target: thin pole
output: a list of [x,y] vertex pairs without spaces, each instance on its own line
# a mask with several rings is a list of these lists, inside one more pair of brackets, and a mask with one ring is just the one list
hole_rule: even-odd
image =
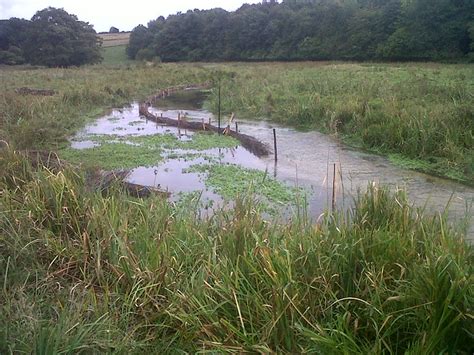
[[238,132],[238,124],[239,123],[235,122],[235,130],[237,134]]
[[277,129],[273,128],[274,144],[274,151],[275,163],[278,159],[278,154],[277,145],[276,130]]
[[336,199],[335,193],[336,187],[335,188],[336,178],[336,165],[334,162],[333,174],[333,178],[332,201],[332,209],[333,213],[335,211]]
[[220,136],[221,132],[221,82],[219,77],[218,92],[218,133]]

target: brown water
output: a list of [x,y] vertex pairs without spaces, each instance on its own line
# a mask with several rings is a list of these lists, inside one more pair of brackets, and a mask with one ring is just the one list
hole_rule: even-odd
[[[309,213],[315,219],[331,206],[334,174],[334,166],[336,166],[336,182],[335,186],[337,207],[342,208],[349,206],[358,189],[364,190],[368,184],[373,182],[407,190],[410,200],[416,205],[422,207],[429,213],[443,212],[448,205],[450,218],[463,219],[474,202],[474,189],[451,181],[396,167],[385,158],[351,149],[329,136],[316,132],[302,132],[262,120],[258,121],[238,118],[239,131],[257,138],[270,146],[274,146],[272,129],[276,128],[279,154],[277,163],[273,155],[260,159],[240,146],[233,149],[213,149],[199,152],[201,156],[194,158],[172,158],[178,151],[169,151],[171,158],[156,166],[150,167],[139,167],[131,171],[128,178],[130,182],[147,186],[158,186],[171,192],[173,200],[178,200],[180,193],[202,191],[202,201],[215,201],[214,208],[221,208],[223,203],[221,197],[205,186],[205,174],[182,172],[191,165],[206,163],[210,160],[239,165],[248,168],[267,171],[288,185],[303,187],[307,196]],[[131,136],[170,133],[175,134],[182,140],[190,139],[193,133],[180,131],[176,128],[158,125],[138,116],[138,106],[135,102],[130,107],[114,111],[109,115],[100,119],[80,132],[74,139],[73,146],[79,149],[89,148],[95,145],[87,136],[97,134],[104,135]],[[188,120],[207,121],[211,118],[215,124],[214,116],[206,110],[192,109],[188,106],[173,108],[173,103],[167,102],[164,109],[156,108],[151,110],[154,114],[174,118],[184,114]],[[471,224],[468,234],[470,239],[474,241],[474,229]]]

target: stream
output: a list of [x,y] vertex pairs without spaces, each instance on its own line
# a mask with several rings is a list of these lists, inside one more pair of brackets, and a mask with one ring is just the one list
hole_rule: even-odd
[[[315,220],[333,204],[333,181],[335,202],[338,208],[346,208],[350,206],[358,189],[365,190],[369,183],[373,182],[407,190],[410,201],[417,206],[424,207],[427,213],[443,212],[448,205],[450,219],[460,221],[467,216],[474,201],[474,189],[451,181],[400,168],[394,165],[386,158],[352,149],[333,138],[315,131],[303,132],[268,121],[237,118],[239,132],[252,136],[273,147],[273,128],[277,129],[278,159],[276,163],[273,155],[259,158],[240,146],[234,148],[208,149],[188,158],[175,157],[179,150],[170,151],[165,160],[156,166],[140,167],[131,170],[127,180],[131,183],[162,188],[171,192],[171,199],[177,202],[183,193],[199,192],[201,201],[212,201],[206,206],[207,214],[212,214],[213,208],[221,208],[224,203],[223,198],[205,184],[206,175],[198,172],[186,172],[192,165],[208,163],[209,157],[223,164],[236,164],[245,168],[263,171],[290,186],[303,188],[306,196],[308,213]],[[78,149],[91,148],[100,144],[87,138],[93,135],[114,135],[120,137],[162,134],[175,134],[181,141],[191,140],[194,133],[179,130],[175,127],[161,126],[138,116],[138,103],[133,103],[130,107],[114,110],[108,115],[97,120],[83,129],[73,138],[72,147]],[[191,100],[183,100],[168,98],[149,111],[154,114],[177,119],[178,114],[185,114],[187,120],[217,122],[212,113],[195,107],[200,107],[204,98],[199,96]],[[468,240],[474,242],[474,227],[471,223],[468,229]],[[294,207],[283,206],[287,214],[294,212]],[[186,153],[198,153],[190,150]],[[224,204],[232,205],[232,201]]]

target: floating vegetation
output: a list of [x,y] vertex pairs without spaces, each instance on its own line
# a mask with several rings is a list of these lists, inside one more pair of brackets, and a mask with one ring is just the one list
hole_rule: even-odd
[[195,164],[185,171],[190,172],[206,173],[207,175],[205,183],[207,187],[211,188],[226,199],[234,200],[238,197],[253,193],[261,197],[271,204],[277,204],[282,205],[295,203],[299,194],[303,193],[302,189],[290,187],[268,175],[268,173],[258,170],[245,168],[232,164],[211,164],[199,165]]
[[[452,164],[449,170],[445,170],[443,159],[436,157],[430,157],[429,160],[415,159],[411,159],[404,156],[400,154],[389,154],[388,157],[391,162],[403,168],[423,172],[429,174],[429,173],[440,176],[444,176],[456,181],[464,183],[468,185],[474,185],[474,182],[466,179],[466,176],[459,165]],[[474,169],[474,159],[473,161],[472,168],[470,169]]]
[[162,151],[159,147],[152,148],[145,146],[126,144],[128,143],[102,143],[100,146],[81,150],[70,148],[65,149],[60,152],[60,157],[72,163],[82,163],[83,165],[90,166],[100,167],[106,170],[125,169],[131,169],[140,166],[152,166],[163,160]]
[[187,151],[172,151],[172,152],[168,154],[165,151],[164,155],[166,159],[171,160],[181,160],[185,162],[192,161],[198,158],[201,158],[206,161],[210,163],[213,162],[213,163],[218,161],[217,157],[210,154],[202,153]]
[[[194,159],[202,155],[198,153],[189,151],[202,151],[217,148],[230,148],[238,146],[239,142],[233,138],[215,134],[197,133],[189,136],[189,140],[182,140],[172,133],[141,136],[94,135],[84,136],[74,142],[79,142],[87,140],[99,144],[99,146],[82,149],[67,148],[60,152],[61,157],[74,163],[84,163],[85,165],[98,166],[106,170],[119,169],[130,169],[142,166],[151,166],[163,160],[165,151],[169,151],[166,159],[183,159],[187,161]],[[206,157],[207,161],[212,161],[212,157]],[[123,129],[121,126],[113,130]]]
[[180,140],[175,134],[152,135],[132,137],[128,138],[131,142],[153,147],[159,146],[166,149],[208,150],[215,148],[233,148],[240,145],[239,141],[231,137],[209,133],[194,133],[188,136],[191,139],[186,141]]

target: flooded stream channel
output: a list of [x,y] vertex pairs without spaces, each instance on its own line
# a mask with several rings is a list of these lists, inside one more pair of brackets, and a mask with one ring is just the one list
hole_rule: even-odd
[[[198,194],[207,214],[211,214],[213,209],[232,204],[224,201],[221,195],[206,183],[207,173],[193,168],[198,165],[208,164],[237,165],[246,169],[253,169],[263,172],[270,178],[275,178],[290,188],[298,187],[307,200],[308,212],[316,220],[332,203],[334,172],[336,166],[336,203],[339,208],[349,207],[358,189],[364,190],[371,181],[407,190],[410,200],[418,206],[425,206],[428,213],[442,212],[449,204],[450,218],[463,219],[474,200],[474,189],[457,183],[397,167],[383,157],[354,150],[331,137],[314,131],[302,132],[267,121],[242,119],[238,117],[238,131],[257,138],[273,148],[273,128],[276,128],[278,143],[278,161],[271,155],[260,159],[241,146],[203,149],[187,149],[175,148],[164,151],[162,160],[155,164],[132,168],[127,180],[131,183],[162,188],[171,192],[171,200],[178,201],[185,194]],[[139,117],[137,102],[128,107],[116,110],[86,127],[73,138],[72,147],[76,149],[90,149],[101,144],[91,137],[112,135],[117,139],[126,140],[130,137],[144,137],[158,134],[173,135],[181,142],[191,141],[196,133],[179,130],[175,127],[163,126]],[[188,121],[208,122],[210,118],[216,124],[214,116],[208,111],[199,109],[202,97],[192,100],[167,99],[158,107],[149,109],[153,114],[173,118],[184,115]],[[289,217],[296,207],[290,203],[279,203],[280,209]],[[474,228],[471,223],[468,234],[469,240],[474,241]]]

